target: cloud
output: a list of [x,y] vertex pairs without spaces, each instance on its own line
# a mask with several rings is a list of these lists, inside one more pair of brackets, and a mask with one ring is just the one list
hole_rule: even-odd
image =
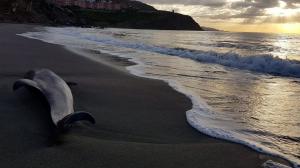
[[244,12],[242,12],[236,15],[232,15],[231,17],[236,18],[246,18],[244,19],[259,17],[259,16],[263,16],[265,15],[265,11],[262,9],[260,8],[251,7],[247,8]]
[[230,8],[233,10],[239,10],[240,12],[239,14],[233,15],[227,15],[228,18],[238,18],[243,19],[243,23],[262,23],[266,22],[279,23],[296,22],[300,22],[300,18],[299,20],[300,15],[284,16],[271,16],[265,11],[268,9],[282,7],[286,9],[296,9],[297,5],[300,3],[299,0],[242,0],[244,1],[239,1],[231,3]]
[[271,8],[276,7],[280,5],[278,0],[245,0],[243,1],[238,1],[231,4],[231,8],[236,9],[246,8],[251,7],[251,8],[260,9]]
[[265,9],[270,8],[272,8],[280,6],[280,4],[278,0],[243,0],[245,1],[241,1],[235,2],[230,5],[231,9],[236,10],[240,10],[240,13],[235,15],[228,16],[228,18],[238,18],[243,19],[243,23],[248,23],[246,24],[258,22],[257,21],[258,19],[256,18],[266,16]]
[[286,8],[298,8],[300,4],[299,0],[284,0],[282,1],[286,3]]
[[153,4],[174,4],[191,5],[197,5],[213,7],[221,7],[227,4],[227,0],[195,0],[140,0],[143,2]]
[[[177,12],[190,15],[198,19],[198,20],[205,19],[205,20],[209,19],[212,21],[220,21],[246,23],[256,23],[271,22],[275,23],[300,22],[300,14],[296,14],[297,12],[300,13],[300,0],[140,0],[150,4],[155,4],[155,7],[162,10],[169,10],[176,9]],[[292,10],[293,15],[287,16],[280,16],[282,11],[278,11],[277,17],[275,13],[268,13],[268,9],[279,8],[283,10]]]
[[300,23],[300,12],[297,13],[293,15],[288,17],[284,16],[276,16],[278,17],[270,16],[265,18],[262,22],[265,23]]

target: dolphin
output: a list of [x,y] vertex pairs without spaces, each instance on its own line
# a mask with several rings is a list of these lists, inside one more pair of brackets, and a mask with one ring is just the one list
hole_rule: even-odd
[[38,69],[30,71],[25,74],[24,79],[20,79],[15,82],[13,86],[14,91],[22,87],[28,87],[36,89],[44,95],[50,106],[52,120],[58,129],[64,130],[72,125],[72,123],[83,120],[88,121],[93,124],[95,124],[95,120],[93,116],[86,112],[74,112],[73,102],[73,98],[71,90],[65,81],[52,71],[48,69]]

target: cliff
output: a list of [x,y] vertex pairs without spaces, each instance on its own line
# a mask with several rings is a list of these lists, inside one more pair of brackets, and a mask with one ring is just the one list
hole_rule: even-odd
[[78,7],[59,7],[55,5],[47,3],[45,0],[0,0],[0,21],[4,22],[33,23],[48,25],[59,25],[82,26],[112,27],[125,28],[148,29],[186,30],[202,30],[202,28],[189,16],[171,12],[157,10],[151,6],[138,1],[130,1],[129,4],[130,8],[125,10],[117,11],[82,9]]
[[157,11],[153,12],[145,11],[137,11],[115,12],[108,12],[96,11],[84,10],[75,11],[86,20],[89,25],[94,25],[106,27],[130,28],[141,29],[153,29],[176,30],[202,30],[200,26],[192,19],[192,17],[175,13],[164,11]]

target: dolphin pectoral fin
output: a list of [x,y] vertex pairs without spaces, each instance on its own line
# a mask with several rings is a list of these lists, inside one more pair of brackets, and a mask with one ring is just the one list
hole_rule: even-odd
[[68,81],[66,82],[69,87],[75,86],[79,85],[75,82]]
[[58,128],[63,130],[69,127],[74,123],[78,121],[88,121],[93,124],[97,123],[96,122],[94,118],[90,113],[84,112],[76,112],[74,113],[73,113],[65,117],[57,123],[57,126]]
[[20,88],[20,87],[24,87],[25,86],[34,88],[40,91],[41,91],[41,90],[35,81],[28,79],[20,79],[18,80],[14,83],[13,88],[14,91]]

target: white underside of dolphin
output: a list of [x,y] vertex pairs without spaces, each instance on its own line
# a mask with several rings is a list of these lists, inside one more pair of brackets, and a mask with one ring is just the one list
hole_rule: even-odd
[[45,97],[50,105],[51,111],[51,115],[53,123],[60,129],[64,129],[68,127],[73,123],[77,121],[84,120],[88,121],[94,124],[95,120],[92,115],[86,112],[74,112],[73,102],[73,98],[71,90],[65,81],[52,71],[48,69],[40,69],[36,70],[30,71],[25,75],[25,78],[19,80],[14,83],[13,90],[16,90],[21,87],[25,86],[30,87],[36,89],[42,93]]

